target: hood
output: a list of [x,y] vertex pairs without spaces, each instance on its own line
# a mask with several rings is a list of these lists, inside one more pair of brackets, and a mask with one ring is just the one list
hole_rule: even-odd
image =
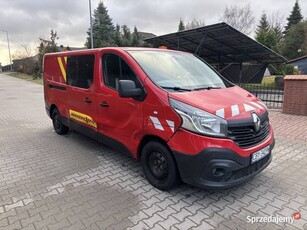
[[243,89],[237,86],[226,88],[221,89],[205,90],[178,93],[169,93],[169,97],[188,104],[225,119],[230,120],[249,118],[251,117],[251,112],[255,112],[259,115],[263,114],[267,109],[265,105],[257,98],[250,93]]

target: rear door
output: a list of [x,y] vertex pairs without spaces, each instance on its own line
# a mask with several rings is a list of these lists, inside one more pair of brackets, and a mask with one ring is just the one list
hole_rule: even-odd
[[130,98],[120,98],[118,92],[118,84],[119,80],[133,80],[138,88],[143,88],[141,82],[135,72],[124,58],[120,54],[112,53],[104,53],[101,59],[102,76],[101,77],[101,88],[97,97],[99,98],[99,121],[101,125],[98,130],[104,135],[104,142],[109,142],[113,146],[124,152],[136,152],[136,149],[142,136],[143,128],[143,112],[142,108],[143,102]]
[[71,127],[76,130],[81,132],[91,137],[96,138],[97,124],[97,103],[95,95],[94,78],[94,66],[95,58],[94,54],[85,54],[87,55],[68,56],[67,61],[67,74],[68,96],[68,114],[71,120]]

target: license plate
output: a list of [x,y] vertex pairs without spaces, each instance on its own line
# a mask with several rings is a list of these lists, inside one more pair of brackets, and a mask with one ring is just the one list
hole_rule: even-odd
[[266,156],[270,153],[270,146],[266,146],[266,147],[252,154],[251,161],[251,163],[257,162],[258,161]]

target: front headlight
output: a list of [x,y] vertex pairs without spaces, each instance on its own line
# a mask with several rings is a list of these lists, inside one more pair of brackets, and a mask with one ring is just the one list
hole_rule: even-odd
[[193,132],[212,136],[225,137],[227,136],[227,124],[226,120],[212,114],[206,112],[197,108],[176,100],[170,98],[170,104],[181,117],[182,119],[182,127]]

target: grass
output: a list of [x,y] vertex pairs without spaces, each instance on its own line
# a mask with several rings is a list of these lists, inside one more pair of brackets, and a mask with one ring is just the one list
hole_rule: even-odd
[[25,73],[13,72],[3,72],[4,74],[15,77],[21,79],[29,81],[35,83],[43,85],[43,79],[36,79],[34,80],[32,75],[24,74]]
[[240,84],[243,88],[246,87],[244,88],[253,89],[271,89],[276,87],[275,78],[275,76],[271,76],[267,77],[264,77],[262,80],[261,84],[248,83]]
[[261,85],[271,86],[275,86],[275,76],[270,76],[268,77],[264,77],[261,83]]

